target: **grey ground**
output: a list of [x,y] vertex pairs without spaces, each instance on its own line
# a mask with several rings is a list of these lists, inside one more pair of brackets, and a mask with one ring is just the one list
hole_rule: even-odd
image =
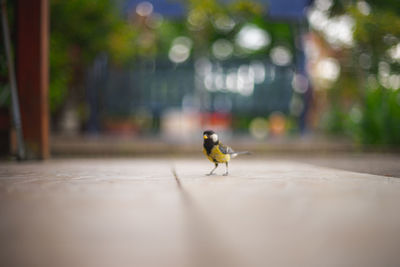
[[[240,158],[232,160],[229,177],[222,176],[224,165],[217,169],[216,175],[210,177],[203,175],[211,170],[212,164],[204,159],[163,158],[107,159],[69,159],[22,163],[0,163],[0,266],[230,266],[400,266],[400,212],[400,179],[395,177],[399,172],[397,156],[371,156],[366,158],[347,160],[342,157],[327,159],[316,157],[257,158]],[[348,169],[359,172],[331,169],[324,166]]]

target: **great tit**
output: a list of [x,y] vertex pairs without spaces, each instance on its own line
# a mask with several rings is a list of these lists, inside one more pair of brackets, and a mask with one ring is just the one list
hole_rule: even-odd
[[211,130],[203,131],[203,140],[204,138],[203,147],[203,152],[208,159],[215,164],[215,166],[208,175],[212,175],[215,170],[218,166],[219,163],[225,163],[226,167],[226,171],[224,174],[224,176],[228,175],[228,163],[230,159],[235,157],[240,154],[251,154],[247,151],[241,152],[235,152],[231,147],[224,145],[219,141],[218,136],[215,132]]

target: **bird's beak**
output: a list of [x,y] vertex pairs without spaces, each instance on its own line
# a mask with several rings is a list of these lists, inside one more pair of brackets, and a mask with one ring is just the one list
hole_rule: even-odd
[[203,135],[204,140],[205,139],[208,139],[207,135]]

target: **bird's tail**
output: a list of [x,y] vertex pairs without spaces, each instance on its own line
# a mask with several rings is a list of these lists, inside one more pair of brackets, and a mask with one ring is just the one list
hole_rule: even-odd
[[231,157],[234,158],[239,155],[249,155],[252,153],[248,151],[242,151],[240,152],[235,152],[231,154]]

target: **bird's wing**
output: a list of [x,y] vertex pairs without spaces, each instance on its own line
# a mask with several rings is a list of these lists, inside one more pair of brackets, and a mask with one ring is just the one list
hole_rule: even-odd
[[219,146],[219,150],[224,154],[231,154],[235,153],[234,151],[231,147],[224,145],[220,143]]

